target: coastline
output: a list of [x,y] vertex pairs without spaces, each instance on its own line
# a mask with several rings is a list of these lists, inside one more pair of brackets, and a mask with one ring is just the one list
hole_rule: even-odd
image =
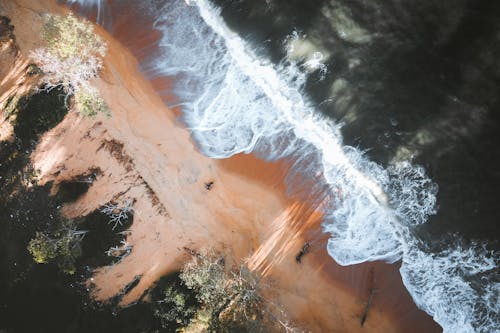
[[[417,309],[402,284],[397,265],[371,263],[345,267],[337,266],[326,251],[327,236],[321,233],[321,216],[310,203],[303,203],[285,196],[284,178],[286,171],[286,162],[266,163],[250,155],[241,155],[225,160],[212,160],[198,153],[187,131],[178,122],[179,111],[167,110],[165,102],[176,98],[169,93],[170,82],[168,78],[152,78],[138,71],[140,59],[154,52],[154,38],[146,38],[148,31],[136,29],[137,39],[128,35],[130,52],[112,38],[124,41],[121,28],[114,31],[119,34],[113,37],[98,27],[99,33],[109,42],[103,77],[95,82],[112,111],[112,118],[81,119],[72,111],[58,127],[44,135],[33,157],[34,164],[41,172],[41,183],[52,181],[57,183],[82,174],[96,166],[103,172],[85,194],[74,203],[64,207],[63,211],[69,217],[84,216],[111,200],[135,199],[135,215],[127,240],[133,247],[132,254],[117,265],[98,269],[92,282],[97,287],[91,292],[94,298],[103,301],[115,295],[136,276],[142,276],[139,284],[123,297],[121,305],[133,304],[162,276],[179,269],[187,258],[183,246],[198,249],[208,246],[217,248],[235,263],[248,257],[249,266],[261,274],[273,288],[265,293],[266,298],[275,298],[294,322],[312,331],[432,332],[440,329],[423,311]],[[371,284],[370,271],[374,272],[378,290],[364,326],[359,325]],[[312,249],[300,265],[295,262],[295,256],[305,242],[314,238]],[[45,9],[61,12],[61,8],[51,1],[43,1],[35,11]],[[123,145],[121,150],[101,148],[103,143],[115,140]],[[23,17],[12,17],[18,35]],[[211,180],[215,187],[208,192],[203,185]],[[32,7],[30,1],[16,1]],[[128,21],[124,14],[121,20]]]

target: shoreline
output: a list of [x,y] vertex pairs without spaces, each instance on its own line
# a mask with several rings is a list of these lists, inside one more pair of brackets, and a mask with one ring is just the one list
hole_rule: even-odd
[[[34,164],[41,170],[41,182],[60,182],[83,173],[94,166],[100,168],[103,173],[83,196],[75,202],[64,207],[67,216],[74,217],[85,215],[113,199],[136,199],[134,222],[127,240],[133,247],[132,254],[117,265],[98,269],[92,281],[97,287],[91,294],[98,299],[105,300],[113,296],[137,275],[142,276],[139,284],[123,297],[122,306],[133,303],[162,276],[179,269],[186,258],[182,245],[199,248],[213,245],[236,262],[248,257],[249,266],[273,282],[273,290],[265,294],[266,298],[276,298],[294,322],[313,331],[429,332],[438,330],[438,326],[422,311],[417,309],[401,282],[397,265],[370,263],[346,267],[338,266],[326,251],[327,236],[321,233],[321,216],[310,205],[285,196],[284,176],[287,168],[285,162],[266,163],[250,155],[241,155],[224,160],[211,160],[197,151],[187,130],[182,127],[178,118],[180,112],[167,109],[164,104],[176,98],[168,92],[171,82],[168,78],[149,78],[138,70],[141,58],[154,51],[148,31],[134,30],[138,37],[127,36],[132,42],[127,46],[138,50],[130,52],[112,38],[123,40],[126,36],[112,35],[98,28],[108,43],[103,79],[96,79],[96,85],[113,111],[111,118],[99,117],[94,120],[81,119],[72,111],[58,127],[43,136],[33,157]],[[375,275],[379,292],[375,296],[364,326],[359,326],[366,302],[370,271]],[[113,150],[100,149],[102,142],[112,140],[122,143],[121,160],[111,158]],[[311,251],[300,265],[295,262],[295,256],[305,242],[314,239]],[[214,181],[214,188],[208,192],[202,186],[208,181]],[[54,2],[44,1],[51,10],[61,10]],[[126,23],[131,19],[122,13],[121,19]],[[151,199],[151,191],[157,200]]]

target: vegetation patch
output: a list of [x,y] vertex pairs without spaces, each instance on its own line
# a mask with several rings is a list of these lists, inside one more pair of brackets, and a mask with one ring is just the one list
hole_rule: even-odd
[[76,91],[74,96],[75,100],[75,106],[78,111],[84,116],[89,117],[94,117],[100,113],[104,114],[109,115],[109,110],[104,100],[99,96],[95,90],[85,90],[81,89]]
[[200,253],[186,248],[185,250],[192,255],[192,259],[186,263],[179,274],[167,277],[161,281],[152,296],[155,316],[160,319],[162,327],[169,330],[188,333],[199,332],[300,332],[292,326],[283,318],[276,318],[270,310],[269,303],[262,298],[259,291],[262,286],[259,278],[244,265],[229,267],[222,256],[211,250]]
[[76,271],[75,261],[81,254],[81,242],[87,231],[77,230],[76,225],[72,220],[67,220],[62,223],[51,232],[37,232],[35,236],[29,243],[27,247],[35,262],[39,264],[45,264],[51,262],[56,262],[60,269],[67,274],[74,274]]
[[43,37],[48,43],[49,47],[49,51],[55,55],[60,59],[64,60],[70,58],[78,57],[83,61],[91,61],[92,58],[100,55],[101,57],[105,55],[106,49],[105,45],[101,38],[94,33],[92,25],[88,22],[77,18],[72,14],[63,17],[49,14],[44,17]]
[[181,279],[186,286],[195,292],[196,298],[202,306],[194,321],[186,328],[188,332],[191,325],[198,328],[204,323],[207,330],[226,331],[243,331],[262,332],[266,331],[262,323],[264,314],[262,300],[257,290],[259,279],[243,265],[237,268],[226,267],[224,258],[210,251],[206,253],[196,253],[191,260],[184,267],[180,275]]
[[6,120],[11,121],[11,117],[15,114],[17,109],[19,100],[20,99],[17,95],[13,95],[8,97],[3,110],[2,114],[5,119]]
[[163,328],[175,330],[181,327],[189,325],[196,314],[199,306],[193,292],[191,291],[183,284],[178,275],[176,275],[169,277],[160,284],[160,295],[157,296],[158,298],[155,305],[154,314],[160,321]]
[[49,46],[35,50],[30,54],[44,74],[42,80],[44,84],[44,89],[49,90],[60,86],[64,91],[67,98],[75,96],[75,109],[84,116],[92,117],[100,113],[107,113],[108,109],[105,102],[94,87],[90,83],[91,79],[97,77],[102,65],[102,59],[106,52],[106,46],[104,42],[93,30],[92,23],[76,18],[72,13],[66,16],[50,15],[45,15],[42,36]]

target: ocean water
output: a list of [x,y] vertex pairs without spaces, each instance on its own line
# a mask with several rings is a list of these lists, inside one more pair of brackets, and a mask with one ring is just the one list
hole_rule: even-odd
[[[493,19],[499,7],[483,2],[458,1],[454,6],[413,1],[403,5],[391,0],[387,5],[340,1],[242,1],[175,0],[144,2],[137,6],[156,16],[154,28],[161,31],[160,53],[141,65],[148,76],[171,76],[185,122],[202,153],[214,158],[226,158],[238,153],[254,153],[267,160],[288,159],[293,162],[287,181],[289,194],[307,196],[301,189],[300,175],[318,183],[313,192],[324,191],[321,206],[325,213],[324,232],[329,234],[328,252],[341,266],[379,260],[402,263],[400,271],[404,283],[418,307],[429,313],[445,332],[500,332],[499,214],[495,206],[500,193],[500,157],[496,147],[500,139],[497,90],[500,76],[499,47],[491,46],[493,41],[499,42],[500,28]],[[97,8],[99,22],[106,26],[105,4],[98,1],[77,1],[86,9]]]

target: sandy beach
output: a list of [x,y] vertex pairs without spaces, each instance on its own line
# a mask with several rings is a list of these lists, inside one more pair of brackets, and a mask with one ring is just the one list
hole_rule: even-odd
[[[100,115],[92,119],[84,118],[71,111],[58,126],[44,135],[31,159],[39,174],[40,185],[51,181],[56,185],[98,169],[97,177],[84,195],[61,209],[68,218],[85,216],[109,202],[134,202],[134,219],[126,241],[133,251],[117,265],[97,268],[88,283],[91,288],[91,297],[103,302],[120,293],[124,287],[140,275],[140,282],[123,296],[119,305],[127,306],[140,301],[161,277],[180,270],[189,257],[185,247],[197,251],[213,247],[231,263],[247,262],[249,268],[261,277],[263,296],[286,314],[296,326],[312,332],[440,332],[440,327],[426,314],[417,308],[402,283],[397,264],[369,263],[346,267],[337,265],[326,251],[327,236],[320,231],[322,218],[318,205],[320,193],[311,193],[311,200],[306,202],[286,194],[285,180],[288,162],[267,163],[251,155],[238,155],[226,160],[210,159],[199,152],[179,118],[181,111],[168,109],[164,103],[176,100],[171,92],[172,80],[139,70],[141,59],[154,55],[159,35],[143,17],[137,17],[123,6],[117,6],[110,11],[114,16],[112,34],[99,27],[97,31],[106,41],[108,48],[101,77],[93,82],[111,109],[111,116]],[[44,12],[63,13],[68,10],[51,1],[1,0],[2,10],[12,21],[21,53],[25,55],[40,43],[36,28],[40,26],[40,14]],[[296,256],[306,242],[310,243],[310,251],[297,264]],[[363,326],[360,321],[373,291],[368,314]],[[207,189],[205,184],[213,182],[213,188]]]

